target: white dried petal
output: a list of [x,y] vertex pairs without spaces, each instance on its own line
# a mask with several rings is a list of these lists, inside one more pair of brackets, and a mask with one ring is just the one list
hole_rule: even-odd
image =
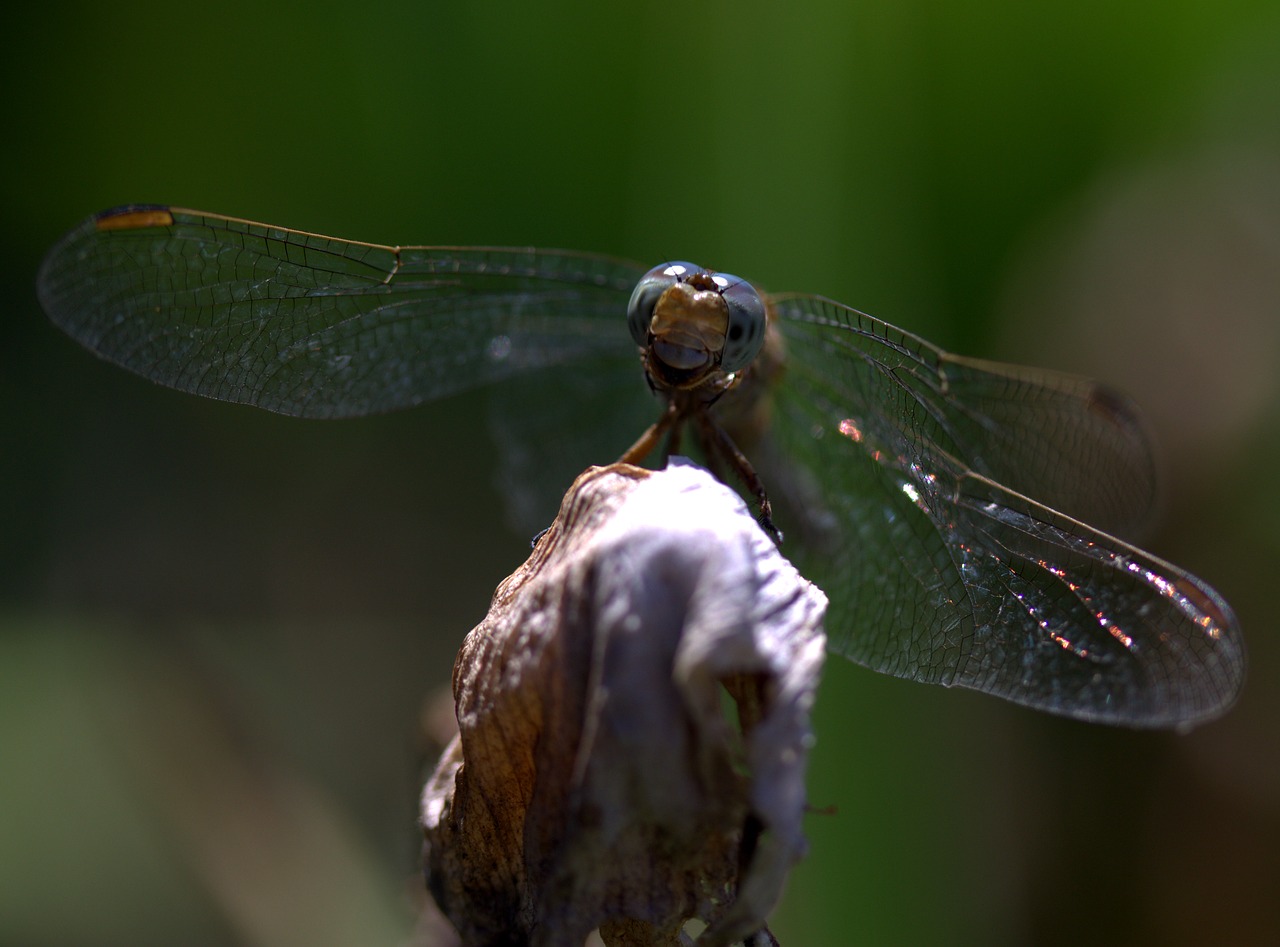
[[[489,616],[467,637],[453,675],[461,736],[423,793],[423,815],[431,888],[467,944],[522,943],[578,946],[598,926],[606,944],[680,944],[684,922],[696,917],[710,924],[699,943],[725,944],[761,929],[791,866],[803,853],[804,768],[811,739],[808,720],[826,643],[820,627],[827,599],[787,564],[735,494],[699,468],[684,463],[656,473],[620,465],[590,470],[574,484],[554,525],[525,564],[498,588]],[[736,698],[743,731],[736,733],[723,713],[725,690]]]

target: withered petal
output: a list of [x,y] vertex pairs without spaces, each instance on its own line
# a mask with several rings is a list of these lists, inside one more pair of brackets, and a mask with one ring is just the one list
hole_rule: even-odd
[[789,871],[803,853],[804,772],[811,736],[809,717],[824,653],[825,596],[797,574],[753,520],[739,497],[700,468],[679,462],[657,473],[623,465],[591,469],[575,481],[554,524],[525,564],[498,587],[488,617],[467,637],[454,668],[454,693],[460,732],[424,791],[422,805],[428,885],[467,945],[580,945],[595,928],[609,945],[686,944],[685,922],[697,918],[708,925],[698,943],[729,944],[761,930]]

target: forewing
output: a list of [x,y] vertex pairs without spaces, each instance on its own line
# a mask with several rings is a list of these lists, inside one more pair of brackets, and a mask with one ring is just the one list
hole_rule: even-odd
[[41,269],[38,288],[42,304],[55,323],[100,356],[164,385],[222,400],[253,404],[280,413],[311,417],[355,416],[394,410],[544,366],[565,364],[600,354],[615,356],[634,351],[621,324],[630,292],[644,268],[604,256],[532,249],[421,247],[396,248],[348,241],[178,208],[135,206],[108,211],[83,222],[52,248]]
[[[775,303],[796,370],[805,372],[816,395],[847,407],[845,417],[855,417],[867,432],[886,445],[902,440],[920,454],[948,453],[974,472],[1109,533],[1128,537],[1141,528],[1151,513],[1156,493],[1156,468],[1147,433],[1131,401],[1114,391],[1080,376],[956,356],[863,313],[816,296],[779,296]],[[837,372],[831,378],[818,377],[822,370]]]
[[1152,490],[1150,452],[1124,403],[1082,379],[955,358],[868,316],[816,297],[778,298],[775,309],[789,351],[764,460],[777,503],[790,511],[779,520],[812,578],[832,593],[828,627],[832,649],[877,670],[916,680],[975,688],[1038,708],[1079,718],[1148,726],[1185,724],[1217,714],[1233,700],[1243,678],[1243,647],[1234,615],[1218,595],[1201,581],[1081,521],[1083,517],[1131,526],[1124,503],[1147,504]]

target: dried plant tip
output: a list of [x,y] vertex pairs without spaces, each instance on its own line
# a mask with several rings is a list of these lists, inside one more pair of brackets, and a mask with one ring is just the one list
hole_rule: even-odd
[[735,494],[698,467],[678,463],[659,473],[622,465],[589,470],[574,483],[555,523],[523,566],[497,589],[489,615],[466,639],[454,669],[454,692],[460,731],[423,793],[422,806],[428,885],[467,945],[580,946],[595,928],[609,947],[689,944],[688,921],[706,925],[697,943],[717,946],[768,934],[763,928],[791,866],[803,855],[804,768],[812,739],[808,721],[823,657],[825,596],[787,564]]

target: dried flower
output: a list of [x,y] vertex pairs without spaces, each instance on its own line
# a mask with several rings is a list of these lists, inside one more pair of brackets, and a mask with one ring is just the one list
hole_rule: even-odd
[[796,573],[751,518],[739,497],[698,467],[680,463],[658,473],[622,465],[590,469],[575,482],[555,523],[523,566],[498,587],[488,617],[467,637],[454,668],[454,694],[460,731],[423,792],[422,807],[428,886],[467,945],[580,946],[595,928],[609,946],[691,944],[690,919],[707,925],[697,943],[715,945],[771,935],[763,928],[790,868],[803,854],[804,769],[811,740],[809,717],[823,656],[825,596]]

